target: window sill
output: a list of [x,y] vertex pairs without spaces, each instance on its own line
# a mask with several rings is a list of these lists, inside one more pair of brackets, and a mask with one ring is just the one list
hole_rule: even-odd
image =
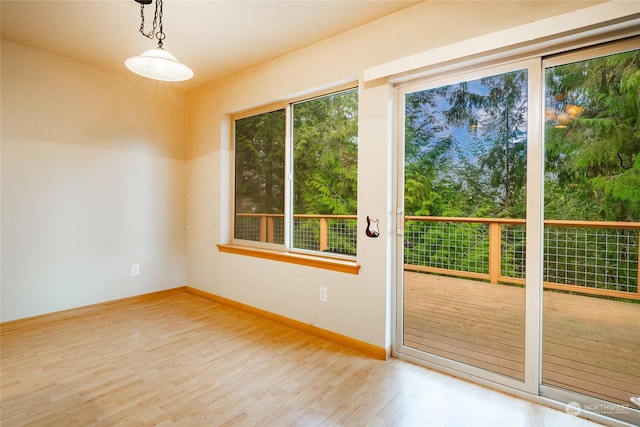
[[292,252],[283,252],[267,250],[227,244],[217,244],[219,252],[229,253],[254,257],[295,264],[358,275],[360,266],[354,261],[333,258]]

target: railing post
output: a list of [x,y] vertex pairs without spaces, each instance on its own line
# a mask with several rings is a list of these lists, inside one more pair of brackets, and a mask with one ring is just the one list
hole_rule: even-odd
[[319,228],[319,250],[322,251],[329,249],[328,240],[328,221],[326,217],[322,217],[318,220],[320,221]]
[[266,242],[267,240],[267,218],[266,216],[262,216],[261,218],[260,216],[260,241],[262,242]]
[[491,284],[497,284],[500,275],[501,261],[501,224],[496,222],[489,223],[489,276]]
[[274,222],[275,222],[273,217],[267,217],[267,242],[272,243],[274,242],[274,237],[275,231]]

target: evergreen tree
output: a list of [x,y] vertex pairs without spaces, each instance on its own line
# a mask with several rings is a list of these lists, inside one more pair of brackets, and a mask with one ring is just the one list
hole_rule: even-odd
[[[559,66],[548,70],[546,77],[546,110],[547,114],[546,129],[546,179],[545,190],[551,191],[545,210],[545,216],[549,218],[634,221],[640,221],[640,50],[618,54]],[[563,200],[562,204],[554,203],[555,198]]]
[[295,104],[293,108],[294,170],[294,214],[332,214],[336,215],[353,214],[357,213],[357,152],[358,148],[357,121],[358,94],[356,89]]
[[284,139],[285,119],[284,110],[278,110],[241,119],[235,121],[235,184],[236,192],[235,197],[237,213],[284,213]]

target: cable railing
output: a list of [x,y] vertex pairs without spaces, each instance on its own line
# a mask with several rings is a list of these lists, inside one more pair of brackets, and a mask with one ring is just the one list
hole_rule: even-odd
[[[357,215],[329,215],[295,214],[293,228],[293,247],[297,249],[352,256],[356,256],[357,240]],[[236,238],[262,242],[284,244],[284,214],[237,213],[236,218]]]
[[[404,269],[408,270],[480,280],[495,283],[525,285],[525,219],[405,216],[404,229]],[[640,300],[638,281],[640,275],[639,256],[640,222],[617,222],[544,220],[544,233],[543,280],[545,288],[589,294]],[[357,217],[353,215],[294,215],[294,248],[356,256]],[[236,238],[273,243],[284,243],[284,216],[280,214],[236,214]]]
[[[493,283],[525,284],[525,219],[432,217],[406,216],[405,220],[404,237],[404,269],[487,281]],[[640,300],[640,291],[638,287],[640,223],[625,222],[544,220],[543,282],[545,288],[590,294]]]

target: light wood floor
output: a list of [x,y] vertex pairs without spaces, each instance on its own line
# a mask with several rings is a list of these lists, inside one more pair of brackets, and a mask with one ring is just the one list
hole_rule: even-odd
[[2,426],[222,426],[308,426],[327,425],[414,426],[423,425],[452,426],[589,426],[594,425],[583,419],[491,390],[395,359],[381,361],[264,319],[188,294],[179,294],[150,299],[114,303],[76,310],[62,316],[55,315],[1,325],[1,422]]
[[[522,380],[524,376],[524,288],[515,287],[409,272],[405,272],[405,325],[404,344],[413,348],[470,364]],[[543,383],[582,393],[608,401],[630,406],[629,397],[640,395],[640,305],[591,297],[544,291],[543,350]]]

